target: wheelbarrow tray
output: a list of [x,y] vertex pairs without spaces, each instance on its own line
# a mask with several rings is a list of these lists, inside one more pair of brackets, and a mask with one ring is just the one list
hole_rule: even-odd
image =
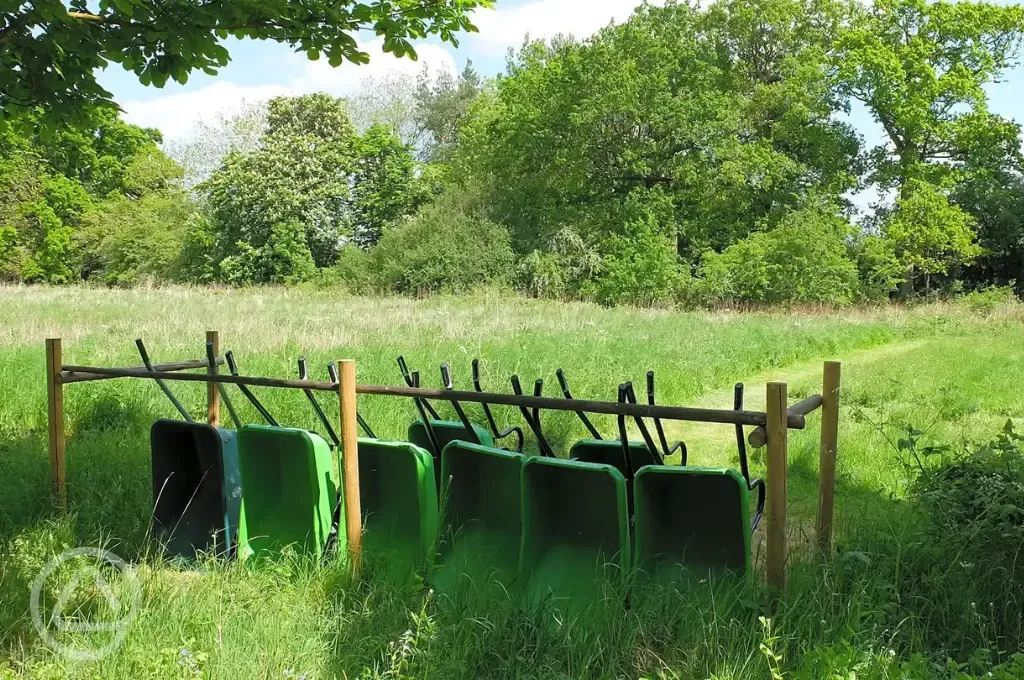
[[391,580],[404,580],[431,559],[436,546],[438,527],[438,507],[433,458],[427,450],[406,442],[391,442],[361,437],[358,441],[360,495],[364,526],[364,549],[368,562],[379,567]]
[[241,494],[236,431],[219,429],[207,424],[162,419],[154,422],[150,432],[154,508],[153,513],[153,530],[169,556],[194,559],[199,552],[217,551],[227,554],[236,538]]
[[523,463],[523,529],[520,562],[520,578],[524,580],[527,599],[533,603],[549,598],[592,599],[598,596],[606,583],[622,579],[628,572],[630,561],[630,544],[625,477],[614,466],[550,458],[532,457]]
[[[434,450],[431,444],[429,435],[423,421],[418,419],[409,426],[408,433],[408,441],[413,444],[431,453],[435,461],[434,467],[436,488],[440,489],[441,470],[440,459],[443,448],[453,441],[459,441],[472,442],[472,436],[467,430],[463,423],[458,421],[447,421],[431,419],[429,423],[437,440],[438,449]],[[493,435],[487,430],[473,423],[473,429],[478,439],[483,446],[494,447]]]
[[698,572],[727,571],[751,576],[751,545],[748,492],[746,482],[739,472],[726,468],[650,466],[638,471],[635,480],[635,558],[639,573],[651,576],[657,572],[678,571],[682,568]]
[[454,440],[444,448],[441,459],[443,499],[441,560],[443,565],[435,576],[435,584],[444,585],[465,574],[473,583],[482,584],[497,582],[510,587],[518,575],[522,535],[522,467],[526,458],[521,454]]
[[[238,432],[238,447],[242,484],[242,497],[239,527],[239,556],[243,559],[257,555],[274,556],[289,548],[297,553],[321,557],[331,532],[335,507],[340,501],[337,475],[328,443],[315,434],[302,429],[247,425]],[[343,522],[338,528],[337,548],[343,551],[347,543]]]

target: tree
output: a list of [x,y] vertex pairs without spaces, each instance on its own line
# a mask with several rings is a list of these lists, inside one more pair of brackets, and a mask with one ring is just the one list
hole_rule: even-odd
[[222,43],[230,37],[273,40],[287,44],[311,58],[327,57],[333,67],[347,61],[359,64],[369,62],[369,55],[360,49],[355,34],[369,29],[384,37],[383,50],[396,56],[417,58],[411,41],[433,35],[457,46],[456,32],[476,30],[468,18],[474,8],[491,6],[494,0],[441,0],[435,3],[418,0],[373,0],[369,2],[313,0],[306,2],[243,0],[221,3],[186,0],[167,2],[159,0],[70,0],[70,8],[61,0],[9,3],[0,15],[0,122],[40,108],[48,113],[43,120],[54,124],[99,105],[112,105],[111,94],[97,83],[94,72],[112,62],[136,74],[142,84],[161,87],[171,78],[183,84],[196,69],[212,75],[229,62],[229,53]]
[[[493,103],[475,120],[462,126],[459,157],[452,160],[462,176],[491,186],[492,218],[511,227],[516,248],[525,252],[546,247],[561,230],[570,227],[593,247],[622,227],[612,216],[628,197],[663,191],[673,206],[656,230],[671,240],[687,264],[695,264],[706,249],[720,250],[750,233],[763,219],[773,223],[811,191],[838,195],[854,185],[858,142],[850,127],[833,122],[839,103],[822,44],[832,32],[847,11],[842,4],[804,0],[737,0],[705,12],[690,4],[668,2],[663,8],[644,5],[626,22],[583,42],[561,37],[549,43],[528,43],[510,61],[507,74],[497,81]],[[749,44],[770,46],[771,50],[747,49]]]
[[364,78],[357,93],[348,99],[348,111],[355,126],[361,131],[365,131],[375,124],[385,126],[407,146],[416,147],[421,136],[416,124],[417,104],[415,95],[416,87],[414,77],[400,72],[391,72],[379,77]]
[[458,145],[460,129],[468,117],[471,105],[483,89],[483,81],[469,60],[466,65],[456,80],[449,71],[441,71],[432,82],[426,69],[420,73],[416,88],[416,121],[418,130],[425,138],[421,155],[427,161],[445,160]]
[[[267,128],[257,148],[247,153],[231,152],[219,170],[197,188],[206,201],[208,232],[193,234],[192,242],[213,242],[205,256],[221,267],[221,275],[235,282],[255,283],[305,275],[305,264],[280,265],[284,246],[275,240],[299,243],[317,268],[332,266],[343,243],[353,240],[366,246],[374,243],[383,231],[401,221],[415,206],[419,192],[411,153],[388,129],[376,125],[360,136],[350,121],[343,100],[322,94],[275,98],[268,103]],[[190,262],[191,271],[206,271],[204,267]]]
[[353,178],[353,240],[362,247],[367,248],[375,244],[386,229],[398,225],[413,214],[426,198],[423,185],[416,175],[416,165],[408,145],[404,144],[391,129],[375,123],[358,140],[357,156]]
[[967,267],[962,273],[965,283],[972,287],[1016,285],[1017,294],[1024,299],[1024,179],[1019,171],[1005,169],[972,172],[956,186],[950,197],[953,203],[974,218],[977,227],[978,245],[984,250],[972,266]]
[[982,251],[976,243],[974,219],[960,208],[950,203],[947,196],[930,183],[920,179],[911,179],[905,184],[896,204],[895,212],[886,220],[883,233],[894,245],[897,256],[908,271],[925,274],[926,289],[933,274],[946,274],[951,266],[972,262]]
[[840,38],[835,61],[844,92],[864,104],[886,132],[887,144],[876,148],[870,153],[872,179],[884,189],[903,189],[912,180],[925,180],[937,185],[975,153],[1020,155],[1017,126],[989,112],[984,87],[1014,63],[1024,28],[1024,8],[977,2],[929,2],[925,0],[877,0],[862,10],[853,25]]
[[[117,204],[121,213],[132,210],[128,207],[154,193],[170,192],[182,172],[156,145],[159,133],[123,123],[110,109],[94,110],[84,122],[45,134],[19,135],[12,128],[0,133],[0,275],[6,280],[33,282],[65,283],[90,274],[102,257],[91,249],[100,241],[85,234],[82,229],[98,220],[117,230],[107,235],[112,239],[121,238],[120,229],[128,229],[123,219],[106,220],[95,214]],[[131,266],[124,259],[108,256],[106,272],[115,279],[122,268]],[[134,242],[140,249],[147,249],[144,232]],[[162,232],[149,236],[159,241]]]
[[116,193],[96,205],[95,209],[86,214],[77,237],[83,253],[82,277],[109,285],[130,286],[146,281],[169,281],[177,278],[179,261],[183,245],[185,230],[193,216],[194,208],[180,189],[173,188],[148,193],[134,199]]
[[171,141],[164,146],[168,155],[181,165],[184,172],[183,184],[190,189],[210,177],[221,164],[226,156],[233,151],[247,153],[258,148],[267,126],[267,110],[266,101],[252,102],[243,101],[238,111],[230,114],[220,112],[211,120],[202,120],[195,125],[185,141]]

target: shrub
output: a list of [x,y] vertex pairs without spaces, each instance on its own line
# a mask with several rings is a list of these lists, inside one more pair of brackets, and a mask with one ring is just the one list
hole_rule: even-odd
[[339,250],[338,259],[333,268],[327,269],[321,269],[319,282],[323,285],[341,285],[349,292],[355,294],[370,294],[378,291],[379,282],[375,279],[373,271],[373,260],[370,253],[353,244],[348,244]]
[[85,218],[79,239],[83,248],[83,278],[97,279],[109,285],[132,285],[146,279],[170,280],[173,276],[181,258],[185,229],[192,217],[192,208],[182,191],[163,190],[144,195],[137,199],[130,199],[120,194],[113,194]]
[[651,220],[639,220],[625,225],[623,233],[612,235],[603,241],[600,248],[602,255],[600,272],[591,289],[597,301],[606,305],[626,303],[649,305],[667,302],[674,298],[683,276],[679,265],[675,239],[660,233]]
[[[913,603],[921,624],[937,646],[962,653],[981,648],[1007,651],[1019,649],[1024,642],[1024,625],[1019,614],[1024,604],[1024,573],[1019,564],[1024,544],[1024,435],[1016,433],[1010,421],[994,440],[981,444],[967,444],[954,450],[949,446],[918,447],[916,430],[899,443],[902,450],[913,452],[918,474],[910,486],[911,496],[929,518],[928,534],[901,557],[899,593],[906,603]],[[970,625],[950,625],[950,621],[970,622]]]
[[[1015,432],[1012,421],[1008,421],[999,435],[993,440],[979,446],[967,448],[963,453],[935,469],[927,469],[916,481],[914,489],[928,504],[941,532],[947,536],[968,535],[984,553],[976,556],[989,562],[988,567],[1001,573],[1003,578],[1012,577],[1017,552],[1024,548],[1024,453],[1021,449],[1024,436]],[[1024,577],[1017,575],[1019,582],[1024,587]]]
[[959,298],[959,302],[975,312],[990,312],[1004,305],[1016,303],[1018,299],[1012,286],[992,286],[978,290],[969,292]]
[[435,292],[462,292],[481,285],[505,283],[510,277],[513,261],[508,229],[476,214],[466,212],[446,196],[441,196],[432,204],[426,207],[414,218],[403,225],[385,232],[369,255],[374,276],[383,288],[404,294],[421,294]]
[[548,250],[535,250],[521,260],[515,274],[515,285],[517,289],[532,297],[554,299],[559,298],[576,297],[597,272],[601,264],[601,257],[596,251],[588,247],[581,237],[572,229],[563,228],[552,239]]
[[601,257],[599,267],[586,291],[602,304],[609,305],[628,303],[643,305],[657,304],[673,300],[681,279],[681,271],[676,244],[677,226],[675,220],[675,208],[671,197],[661,188],[652,190],[634,189],[620,205],[611,206],[608,221],[612,226],[610,234],[601,239],[597,247]]
[[733,301],[768,303],[824,303],[844,305],[852,302],[858,290],[858,272],[847,245],[852,227],[831,205],[817,203],[786,214],[774,230],[755,233],[733,244],[720,253],[708,252],[703,256],[703,280],[699,283],[704,300],[711,303]]

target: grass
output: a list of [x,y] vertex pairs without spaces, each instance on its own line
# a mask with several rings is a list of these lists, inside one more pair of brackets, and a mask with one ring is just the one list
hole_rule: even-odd
[[[701,678],[958,677],[1006,664],[1024,636],[986,615],[985,584],[973,582],[955,554],[934,573],[935,560],[924,558],[928,519],[905,495],[911,461],[895,445],[909,426],[925,431],[924,440],[989,439],[1007,419],[1024,415],[1024,312],[1010,305],[980,315],[955,306],[746,313],[613,309],[489,296],[422,300],[354,298],[307,290],[137,290],[6,288],[0,295],[0,676],[30,677],[489,678],[628,677]],[[153,383],[120,380],[71,386],[66,390],[70,516],[58,516],[48,499],[43,338],[63,337],[66,364],[136,365],[133,340],[143,336],[155,361],[202,357],[204,330],[220,329],[223,347],[235,350],[243,374],[294,375],[296,357],[305,355],[318,378],[330,359],[355,358],[361,382],[398,383],[395,356],[403,353],[429,384],[439,384],[438,364],[450,360],[457,385],[468,386],[470,359],[481,358],[485,388],[506,391],[512,372],[528,383],[541,377],[555,394],[554,370],[563,366],[577,396],[612,399],[617,383],[656,370],[660,403],[731,406],[731,385],[743,379],[751,407],[761,408],[764,380],[787,378],[792,400],[818,391],[822,358],[844,359],[836,554],[823,559],[804,549],[816,504],[817,422],[791,437],[789,489],[794,551],[791,588],[771,618],[764,590],[702,580],[685,588],[636,593],[628,610],[613,592],[584,611],[532,610],[499,593],[398,589],[372,577],[353,585],[339,563],[316,566],[289,559],[272,567],[213,561],[185,568],[160,561],[147,538],[150,501],[148,427],[154,418],[176,415]],[[143,605],[117,652],[100,661],[72,662],[43,645],[28,614],[31,581],[49,558],[69,547],[102,544],[136,565]],[[702,464],[737,464],[731,429],[672,424],[671,433],[687,439],[692,459]],[[402,438],[416,410],[402,399],[367,397],[359,408],[381,437]],[[318,425],[302,394],[264,389],[258,394],[280,421],[313,429]],[[561,453],[585,431],[571,414],[544,414],[545,431]],[[205,388],[177,383],[175,391],[197,416],[204,410]],[[260,419],[238,395],[234,401],[248,423]],[[513,410],[497,409],[500,424],[522,424]],[[611,419],[595,419],[602,432],[615,433]],[[330,417],[337,418],[336,404],[324,399]],[[755,455],[754,474],[765,471]]]

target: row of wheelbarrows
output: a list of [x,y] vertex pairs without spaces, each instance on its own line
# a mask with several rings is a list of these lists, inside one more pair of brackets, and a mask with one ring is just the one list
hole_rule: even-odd
[[[524,455],[521,428],[499,432],[488,406],[483,406],[491,431],[470,422],[460,404],[453,402],[459,421],[443,420],[426,400],[417,399],[420,417],[409,426],[408,441],[378,440],[361,417],[358,421],[369,436],[357,440],[365,557],[392,580],[403,581],[428,568],[432,584],[443,587],[466,574],[476,582],[496,581],[534,597],[586,596],[607,579],[635,574],[671,578],[681,572],[728,571],[744,577],[751,575],[751,537],[765,505],[764,481],[749,477],[742,426],[736,426],[742,473],[731,469],[687,466],[685,444],[668,445],[660,422],[656,421],[657,443],[641,418],[634,418],[643,441],[629,441],[624,416],[619,416],[617,439],[603,439],[584,413],[578,414],[594,437],[574,443],[567,459],[556,458],[544,436],[538,411],[520,410],[537,439],[541,455]],[[187,421],[157,420],[151,430],[155,531],[170,555],[191,559],[199,552],[218,552],[244,559],[293,552],[321,557],[346,545],[345,522],[339,521],[340,487],[333,450],[339,440],[312,393],[307,392],[334,446],[312,431],[280,426],[246,387],[239,386],[270,424],[240,426],[223,385],[217,385],[237,427],[236,431],[193,422],[164,384],[160,384]],[[619,401],[636,403],[631,384],[619,387]],[[407,384],[419,387],[419,377],[398,360]],[[494,442],[515,435],[517,445],[500,449]],[[681,465],[665,465],[665,457],[679,451]],[[654,404],[653,373],[648,373],[648,402]],[[557,372],[564,396],[571,398],[563,373]],[[478,362],[473,361],[474,387],[480,390]],[[742,409],[742,385],[737,385],[735,408]],[[447,365],[441,369],[446,388],[452,388]],[[752,521],[750,495],[756,489],[758,496]],[[238,372],[230,352],[226,356],[232,375]],[[514,392],[522,394],[518,379],[512,378]],[[300,377],[305,377],[305,363],[300,359]]]

